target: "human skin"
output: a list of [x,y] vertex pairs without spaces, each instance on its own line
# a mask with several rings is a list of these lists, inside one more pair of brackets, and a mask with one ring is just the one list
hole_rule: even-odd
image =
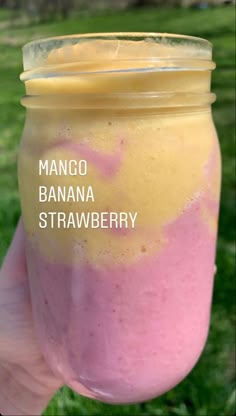
[[36,338],[31,308],[31,301],[28,283],[28,275],[25,257],[25,245],[22,221],[20,221],[7,254],[2,265],[0,272],[0,382],[0,413],[3,415],[16,416],[21,415],[40,415],[56,391],[62,384],[61,380],[52,373],[45,360],[42,354]]

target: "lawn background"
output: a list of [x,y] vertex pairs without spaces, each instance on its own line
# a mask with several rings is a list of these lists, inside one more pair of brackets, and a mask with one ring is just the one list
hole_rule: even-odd
[[8,11],[0,10],[0,183],[0,261],[6,252],[20,213],[20,209],[16,170],[17,150],[24,122],[25,111],[19,104],[20,98],[24,93],[24,88],[19,79],[19,75],[22,70],[21,46],[29,40],[51,36],[76,33],[120,31],[150,31],[189,34],[206,38],[212,42],[214,47],[214,59],[218,66],[213,75],[212,90],[219,96],[213,107],[213,113],[219,136],[221,146],[223,163],[223,180],[217,256],[217,266],[210,332],[205,350],[193,371],[181,384],[160,398],[134,406],[111,406],[80,397],[65,387],[58,392],[43,414],[56,416],[105,415],[138,415],[142,416],[151,415],[232,416],[236,414],[234,378],[235,374],[235,279],[235,144],[234,132],[235,64],[235,9],[231,6],[204,10],[152,8],[114,12],[101,12],[90,15],[86,13],[76,13],[67,21],[55,21],[51,23],[24,25],[19,20],[12,26],[9,21]]

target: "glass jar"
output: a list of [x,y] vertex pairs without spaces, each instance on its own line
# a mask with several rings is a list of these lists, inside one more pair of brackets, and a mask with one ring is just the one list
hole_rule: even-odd
[[214,67],[211,44],[206,40],[185,36],[149,33],[117,33],[68,36],[35,41],[23,47],[25,72],[20,77],[25,83],[27,96],[21,101],[28,111],[19,153],[19,181],[34,318],[39,342],[46,360],[53,370],[68,385],[80,394],[111,403],[125,403],[143,401],[164,393],[182,380],[195,365],[203,349],[208,331],[212,294],[220,186],[220,155],[216,131],[212,120],[211,105],[216,97],[210,91],[211,71]]

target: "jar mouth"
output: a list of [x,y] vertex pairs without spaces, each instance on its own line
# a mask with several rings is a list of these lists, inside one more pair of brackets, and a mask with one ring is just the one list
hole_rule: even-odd
[[183,42],[188,43],[195,44],[209,50],[212,50],[212,43],[204,38],[181,34],[176,34],[160,32],[102,32],[94,33],[87,33],[67,35],[57,36],[39,39],[26,43],[23,47],[23,52],[28,53],[29,49],[37,47],[44,48],[50,47],[50,43],[54,42],[54,45],[56,41],[58,45],[72,44],[76,43],[80,40],[92,40],[96,39],[109,40],[109,39],[114,40],[118,39],[123,40],[128,40],[137,41],[141,40],[148,39],[156,41],[160,41],[165,39],[169,42],[173,41],[174,43]]
[[[214,63],[212,63],[212,44],[206,39],[191,36],[165,33],[125,32],[119,32],[115,33],[106,33],[80,34],[47,38],[27,43],[23,48],[23,57],[24,71],[30,71],[34,69],[48,70],[50,76],[53,76],[53,71],[55,71],[55,67],[62,72],[66,65],[78,64],[77,73],[83,70],[87,63],[112,63],[120,61],[124,63],[124,68],[119,68],[116,70],[139,70],[143,68],[139,66],[141,61],[146,63],[151,69],[156,67],[163,71],[167,65],[169,70],[171,69],[175,70],[179,68],[197,67],[200,69],[214,69]],[[34,72],[29,72],[27,76],[24,72],[20,78],[24,81],[38,74]],[[127,68],[129,61],[132,66]]]

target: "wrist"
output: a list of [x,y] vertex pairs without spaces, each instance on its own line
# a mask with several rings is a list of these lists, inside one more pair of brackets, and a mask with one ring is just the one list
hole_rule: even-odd
[[[24,377],[16,371],[11,371],[10,365],[4,365],[0,364],[0,414],[4,416],[13,416],[41,415],[43,411],[52,397],[55,391],[40,391],[36,386],[34,382],[29,387],[26,372]],[[21,373],[25,373],[23,369]]]

